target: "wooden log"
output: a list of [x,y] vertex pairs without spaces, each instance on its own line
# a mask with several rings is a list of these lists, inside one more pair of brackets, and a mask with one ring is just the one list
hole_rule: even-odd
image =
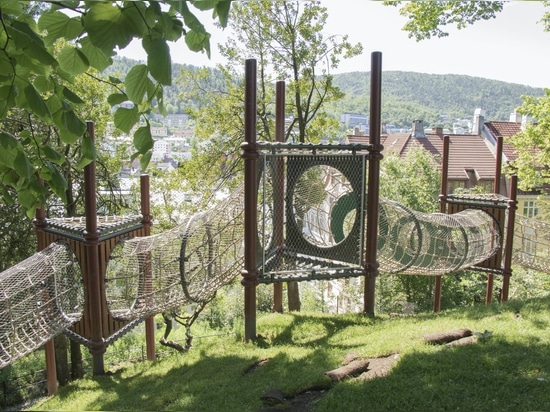
[[476,343],[477,341],[477,337],[472,335],[473,336],[469,336],[462,338],[446,343],[445,346],[459,346]]
[[472,331],[466,328],[454,330],[453,331],[439,332],[426,335],[422,338],[429,344],[436,344],[438,345],[443,344],[463,338],[467,337],[472,335]]
[[364,372],[368,370],[369,360],[360,360],[355,360],[348,364],[339,368],[326,372],[325,373],[333,382],[337,382],[345,379],[351,377],[357,376]]

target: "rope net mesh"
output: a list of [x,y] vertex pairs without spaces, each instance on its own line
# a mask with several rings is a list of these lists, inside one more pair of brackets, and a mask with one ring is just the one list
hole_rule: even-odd
[[33,351],[74,323],[80,320],[82,315],[84,296],[81,271],[75,256],[70,248],[65,242],[51,243],[47,248],[12,267],[0,273],[0,369]]
[[[267,283],[276,281],[330,278],[362,275],[362,255],[364,238],[366,193],[365,173],[368,154],[364,146],[351,147],[343,149],[336,146],[317,147],[313,150],[306,145],[277,145],[262,153],[262,173],[259,181],[260,217],[260,244],[262,251],[260,281]],[[440,275],[475,265],[491,257],[499,247],[499,229],[491,216],[480,210],[469,209],[452,215],[439,213],[427,214],[411,210],[394,201],[381,199],[379,210],[378,258],[381,272],[417,275]]]
[[433,213],[429,214],[413,211],[394,201],[381,198],[379,212],[378,258],[381,272],[420,275],[439,275],[456,271],[481,263],[493,255],[499,247],[499,231],[494,221],[488,214],[481,210],[469,209],[453,214]]
[[513,245],[512,262],[528,268],[548,273],[550,268],[550,223],[516,214]]
[[193,215],[171,230],[155,235],[124,240],[115,247],[108,262],[105,281],[105,291],[109,309],[114,318],[124,320],[136,319],[175,309],[184,305],[209,301],[220,287],[228,283],[238,275],[242,267],[243,245],[243,192],[240,188],[211,210]]

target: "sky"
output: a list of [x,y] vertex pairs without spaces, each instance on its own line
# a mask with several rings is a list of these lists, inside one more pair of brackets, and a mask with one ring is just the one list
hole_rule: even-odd
[[[333,74],[356,71],[370,71],[370,56],[373,51],[382,51],[382,70],[391,71],[397,70],[441,74],[461,74],[538,87],[550,87],[550,32],[544,32],[542,23],[538,23],[545,11],[541,1],[512,1],[506,4],[504,9],[495,19],[478,22],[460,31],[450,26],[446,30],[451,34],[445,38],[434,38],[419,42],[408,38],[408,33],[401,30],[406,19],[399,15],[399,7],[384,6],[381,2],[364,0],[321,0],[321,5],[328,9],[328,17],[325,32],[326,36],[337,34],[347,34],[352,43],[360,42],[363,46],[363,54],[348,60],[343,60]],[[224,62],[217,51],[217,44],[225,42],[228,32],[215,28],[211,23],[211,13],[199,14],[212,35],[211,45],[212,53],[210,61],[206,55],[189,51],[182,40],[171,47],[172,60],[177,63],[184,63],[200,66],[210,66]],[[145,59],[139,44],[131,44],[121,55],[138,59]]]

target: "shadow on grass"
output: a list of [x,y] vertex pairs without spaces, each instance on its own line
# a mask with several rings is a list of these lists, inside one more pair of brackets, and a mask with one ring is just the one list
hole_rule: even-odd
[[429,350],[404,354],[387,377],[365,382],[357,381],[336,385],[320,403],[318,411],[344,410],[349,412],[356,411],[443,411],[447,410],[460,411],[507,411],[550,410],[550,347],[548,343],[537,342],[511,343],[497,339],[485,343],[452,348],[440,347]]

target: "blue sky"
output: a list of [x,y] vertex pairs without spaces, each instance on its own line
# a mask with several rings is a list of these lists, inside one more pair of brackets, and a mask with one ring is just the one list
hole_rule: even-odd
[[[405,22],[397,7],[383,6],[381,2],[362,0],[321,0],[321,4],[328,9],[329,15],[326,27],[326,34],[347,34],[353,43],[362,42],[364,54],[342,62],[334,73],[370,70],[370,56],[372,51],[381,51],[383,55],[382,62],[383,70],[396,70],[443,74],[462,74],[539,87],[550,87],[550,32],[544,32],[542,24],[538,23],[545,10],[541,1],[510,1],[494,20],[479,22],[460,31],[449,27],[450,36],[440,39],[436,38],[419,42],[409,38],[401,29]],[[212,57],[209,61],[205,55],[190,52],[182,41],[171,47],[173,61],[201,66],[222,62],[217,50],[217,43],[223,43],[228,33],[212,27],[210,13],[205,13],[201,17],[212,33]],[[119,54],[138,59],[144,58],[139,44],[133,44]]]

